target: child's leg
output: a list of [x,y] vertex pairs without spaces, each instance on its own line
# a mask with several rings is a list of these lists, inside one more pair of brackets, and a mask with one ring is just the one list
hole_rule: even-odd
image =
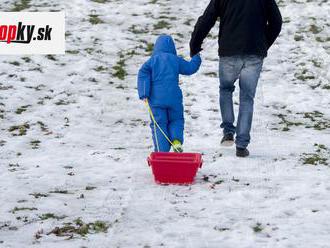
[[[155,151],[164,152],[169,152],[171,147],[171,146],[157,126],[156,127],[156,132],[155,132],[153,119],[151,122],[150,126],[152,131],[152,135],[155,149]],[[168,129],[168,112],[166,108],[151,107],[154,116],[156,121],[158,124],[162,129],[167,136],[169,136]]]
[[171,141],[177,140],[181,142],[182,145],[184,141],[184,134],[183,136],[184,128],[184,120],[183,105],[184,104],[180,103],[176,105],[175,105],[170,108],[169,107],[168,113],[169,125],[168,127]]

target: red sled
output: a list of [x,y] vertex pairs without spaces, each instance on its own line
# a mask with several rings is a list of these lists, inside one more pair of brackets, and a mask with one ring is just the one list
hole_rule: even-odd
[[169,184],[188,185],[193,183],[197,172],[199,168],[201,168],[203,163],[202,159],[202,155],[198,153],[176,153],[156,152],[152,152],[147,160],[150,167],[151,166],[154,177],[156,183],[161,184]]

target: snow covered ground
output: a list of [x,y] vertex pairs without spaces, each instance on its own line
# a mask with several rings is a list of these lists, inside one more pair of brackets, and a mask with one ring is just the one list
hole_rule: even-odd
[[39,247],[183,247],[229,247],[330,247],[330,71],[330,6],[327,0],[278,0],[285,21],[281,35],[266,60],[257,95],[250,158],[240,160],[234,156],[234,148],[224,149],[220,147],[220,118],[218,102],[218,85],[217,28],[214,28],[204,47],[202,69],[195,76],[182,78],[186,114],[186,151],[204,152],[204,166],[197,176],[196,183],[191,186],[156,186],[145,160],[152,148],[147,112],[144,105],[137,99],[136,74],[139,67],[147,58],[157,34],[168,33],[175,37],[179,53],[188,58],[188,44],[194,24],[209,0],[73,0],[69,1],[41,0],[8,0],[1,2],[1,11],[67,11],[67,54],[63,56],[0,56],[0,247],[12,248]]

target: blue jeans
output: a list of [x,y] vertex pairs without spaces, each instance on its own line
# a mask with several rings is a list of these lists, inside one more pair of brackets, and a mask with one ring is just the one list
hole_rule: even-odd
[[[246,148],[250,142],[250,134],[252,122],[254,105],[254,99],[258,82],[262,68],[263,62],[263,57],[252,55],[245,55],[243,56],[239,56],[221,57],[220,60],[219,70],[220,84],[220,105],[222,120],[221,128],[223,128],[224,134],[236,134],[236,146],[240,148]],[[237,123],[236,129],[234,125],[235,118],[233,106],[233,93],[235,89],[235,81],[239,78],[240,96],[239,111]]]

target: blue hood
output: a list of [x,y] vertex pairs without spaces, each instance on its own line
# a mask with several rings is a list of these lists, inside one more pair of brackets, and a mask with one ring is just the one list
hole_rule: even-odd
[[171,36],[167,35],[162,35],[158,37],[155,44],[153,53],[154,55],[158,53],[170,53],[176,55],[178,55],[177,54],[174,42]]

